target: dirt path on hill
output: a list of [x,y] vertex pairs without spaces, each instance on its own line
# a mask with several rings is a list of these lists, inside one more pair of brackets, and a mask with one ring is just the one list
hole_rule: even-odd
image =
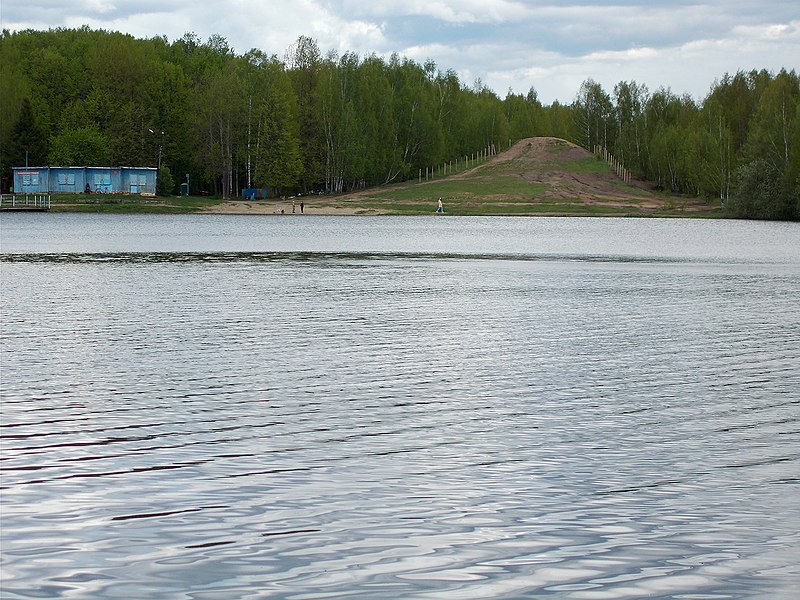
[[[531,183],[540,183],[548,186],[548,190],[542,193],[541,200],[579,200],[589,204],[604,204],[613,205],[633,201],[642,208],[658,208],[664,202],[652,196],[653,186],[645,182],[633,179],[628,185],[610,169],[600,172],[583,172],[571,170],[570,165],[588,159],[595,159],[594,155],[580,146],[559,138],[549,137],[537,137],[522,140],[507,151],[493,157],[485,164],[494,165],[509,163],[508,171]],[[459,175],[479,174],[482,165]]]

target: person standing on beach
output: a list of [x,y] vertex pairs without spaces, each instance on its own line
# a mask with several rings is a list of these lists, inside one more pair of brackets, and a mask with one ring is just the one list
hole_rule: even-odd
[[295,201],[293,198],[292,203],[292,214],[295,214]]
[[437,208],[436,213],[442,213],[444,212],[443,207],[442,199],[441,196],[438,200],[438,204]]

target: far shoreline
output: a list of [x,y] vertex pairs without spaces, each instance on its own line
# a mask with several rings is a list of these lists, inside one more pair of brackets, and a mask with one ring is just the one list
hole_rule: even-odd
[[[202,206],[189,206],[171,203],[170,197],[165,197],[162,201],[145,203],[128,200],[106,200],[96,203],[57,202],[53,204],[49,212],[67,214],[166,215],[188,214],[192,215],[281,217],[344,216],[353,217],[380,216],[435,217],[558,217],[639,218],[735,219],[719,209],[712,212],[691,210],[683,211],[664,211],[622,210],[616,206],[592,205],[590,210],[580,210],[585,206],[571,207],[563,204],[562,209],[534,211],[519,212],[503,211],[470,211],[448,210],[446,202],[444,214],[436,214],[436,202],[430,202],[430,210],[393,210],[361,204],[349,199],[339,202],[327,200],[324,204],[305,204],[302,212],[297,204],[293,213],[291,204],[273,201],[248,201],[240,200],[207,202]],[[2,210],[2,213],[20,211]]]
[[721,200],[670,194],[657,189],[653,183],[619,175],[605,159],[563,139],[540,137],[521,140],[509,149],[470,165],[462,165],[445,175],[419,176],[415,179],[338,194],[305,194],[258,199],[191,196],[142,197],[128,194],[78,196],[62,194],[53,197],[53,212],[83,212],[160,214],[173,213],[252,215],[402,216],[435,215],[439,199],[443,202],[444,216],[560,216],[707,218],[731,218]]
[[[209,215],[295,217],[324,216],[339,216],[362,217],[366,216],[473,217],[559,217],[640,218],[735,219],[720,208],[709,210],[645,210],[630,206],[626,207],[608,206],[601,204],[571,206],[567,205],[556,206],[550,205],[544,210],[513,211],[495,210],[459,210],[457,205],[450,211],[446,202],[444,214],[436,214],[436,203],[430,202],[430,207],[423,208],[417,203],[413,210],[405,210],[403,206],[394,209],[365,205],[353,200],[327,201],[323,204],[305,204],[302,212],[297,204],[293,213],[291,204],[272,201],[245,201],[241,200],[210,202],[206,200],[202,206],[188,206],[184,204],[173,204],[171,198],[167,197],[161,201],[144,203],[128,200],[106,200],[96,203],[54,202],[48,212],[64,214],[71,213],[133,215],[174,215],[178,214]],[[20,211],[2,210],[2,214]]]

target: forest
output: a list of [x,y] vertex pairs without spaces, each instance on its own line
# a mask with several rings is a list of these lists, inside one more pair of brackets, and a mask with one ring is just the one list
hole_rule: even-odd
[[173,194],[188,177],[192,192],[234,197],[244,188],[267,188],[270,194],[336,193],[415,178],[427,168],[490,149],[500,151],[521,138],[536,136],[562,137],[590,149],[605,147],[636,177],[670,193],[719,199],[732,217],[785,220],[800,220],[800,81],[795,70],[776,73],[760,70],[721,75],[701,101],[665,88],[651,90],[635,81],[621,81],[608,91],[592,79],[585,80],[571,103],[541,104],[533,87],[524,95],[508,91],[503,99],[479,81],[467,85],[454,73],[430,61],[420,64],[395,54],[388,58],[322,51],[314,39],[302,36],[280,57],[253,49],[239,56],[221,35],[203,41],[190,32],[171,43],[165,36],[139,40],[126,34],[86,28],[1,33],[0,42],[0,161],[4,192],[10,186],[12,166],[158,166],[160,194]]

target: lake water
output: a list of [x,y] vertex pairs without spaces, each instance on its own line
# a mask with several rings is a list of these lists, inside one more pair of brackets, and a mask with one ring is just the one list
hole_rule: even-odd
[[1,215],[2,469],[2,598],[258,599],[277,598],[796,598],[800,573],[800,225],[757,222],[637,219],[152,216],[5,214]]

